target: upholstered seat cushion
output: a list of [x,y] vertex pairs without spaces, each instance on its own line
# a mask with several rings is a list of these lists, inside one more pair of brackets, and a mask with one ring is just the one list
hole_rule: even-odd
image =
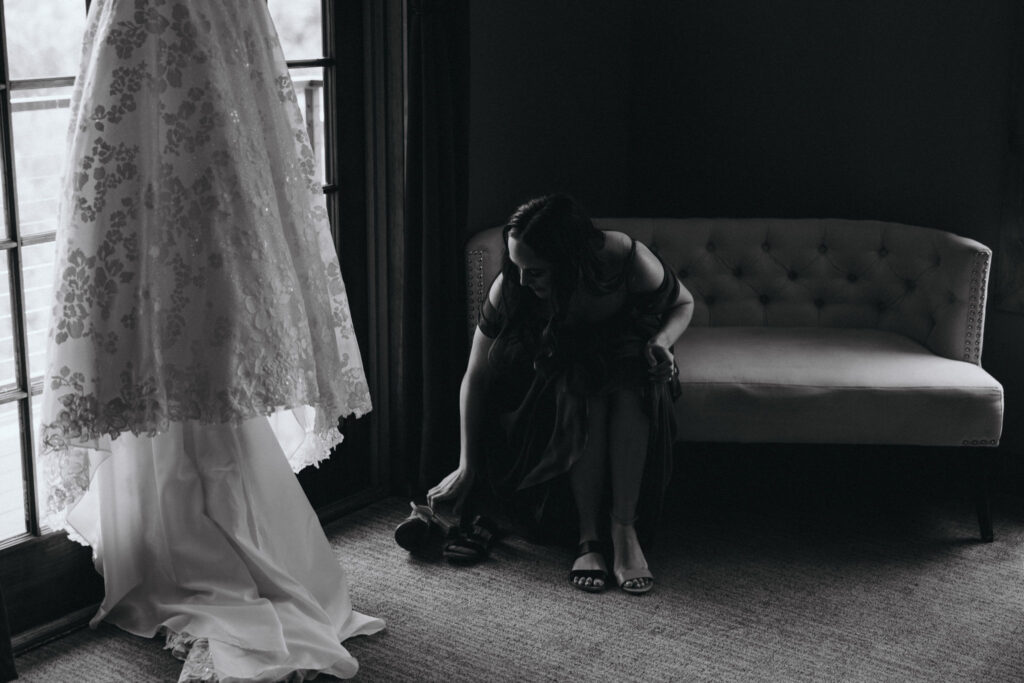
[[905,336],[881,330],[791,327],[692,327],[687,330],[675,346],[683,392],[676,405],[681,439],[691,441],[906,444],[951,446],[995,445],[1001,435],[1003,398],[1002,386],[978,365],[940,357]]

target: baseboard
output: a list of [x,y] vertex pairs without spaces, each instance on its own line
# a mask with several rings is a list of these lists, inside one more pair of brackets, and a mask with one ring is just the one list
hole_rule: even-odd
[[387,490],[383,487],[375,487],[347,496],[343,499],[316,509],[315,511],[322,525],[326,525],[353,511],[368,505],[387,496]]
[[90,620],[95,614],[99,607],[99,603],[82,608],[55,620],[14,635],[12,639],[12,647],[16,656],[87,626]]

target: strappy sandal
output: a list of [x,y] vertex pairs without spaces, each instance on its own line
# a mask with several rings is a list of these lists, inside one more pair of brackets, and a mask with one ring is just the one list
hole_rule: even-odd
[[[606,570],[596,569],[570,569],[568,579],[574,588],[587,592],[595,593],[602,592],[608,587],[608,574]],[[590,553],[597,553],[605,558],[606,552],[606,546],[603,542],[596,540],[589,540],[580,543],[577,548],[576,559]],[[593,582],[588,585],[576,580],[591,578]],[[592,583],[598,580],[602,582],[600,587]]]
[[[625,592],[636,595],[647,593],[654,587],[654,578],[649,569],[645,568],[632,569],[619,571],[614,572],[619,588]],[[650,579],[647,583],[639,587],[624,585],[627,581],[644,578]]]
[[[628,594],[639,595],[649,592],[654,587],[654,578],[645,562],[645,566],[638,568],[619,570],[614,570],[614,574],[619,588]],[[612,523],[621,526],[630,526],[634,525],[636,518],[629,522],[621,522],[612,514],[611,519]],[[648,582],[641,586],[625,586],[626,582],[635,580],[638,579],[648,579]]]
[[410,504],[412,511],[408,518],[398,525],[395,530],[394,535],[397,544],[414,555],[430,559],[437,559],[441,554],[441,546],[446,540],[455,536],[456,529],[455,525],[445,520],[428,506],[424,505],[419,505],[411,500]]
[[469,565],[479,562],[487,558],[499,532],[496,526],[492,521],[478,514],[471,524],[460,526],[454,536],[444,544],[443,555],[448,561],[456,564]]

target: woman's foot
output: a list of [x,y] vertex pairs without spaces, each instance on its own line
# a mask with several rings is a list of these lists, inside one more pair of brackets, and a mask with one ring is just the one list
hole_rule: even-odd
[[607,581],[607,566],[604,555],[604,544],[595,540],[589,540],[580,542],[577,551],[577,557],[569,574],[569,580],[576,588],[589,592],[599,592],[605,589]]
[[640,546],[633,523],[622,524],[613,518],[611,525],[611,533],[614,550],[614,573],[620,588],[626,592],[636,594],[648,592],[653,586],[654,581],[653,576],[650,572],[643,552]]

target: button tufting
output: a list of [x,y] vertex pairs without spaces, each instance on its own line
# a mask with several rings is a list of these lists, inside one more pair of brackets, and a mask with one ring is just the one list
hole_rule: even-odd
[[766,305],[768,304],[770,300],[768,296],[762,294],[759,298],[759,300],[762,305]]
[[714,252],[716,247],[714,241],[710,241],[706,244],[706,248],[708,252]]
[[770,249],[770,245],[768,242],[764,242],[763,244],[762,242],[761,249],[767,253]]
[[705,296],[705,301],[706,305],[710,306],[714,304],[716,300],[714,295],[709,295]]
[[878,255],[883,258],[887,256],[889,252],[885,247],[881,247],[878,251]]
[[905,288],[907,292],[913,292],[916,287],[916,283],[912,280],[909,279],[905,281]]
[[858,279],[858,278],[857,274],[853,273],[849,273],[847,276],[847,280],[851,283],[855,283]]
[[876,306],[876,307],[879,312],[884,312],[887,308],[886,303],[882,301],[879,301]]
[[936,256],[934,260],[934,266],[936,266],[937,267],[941,265],[941,257],[937,256]]
[[678,273],[679,277],[683,279],[687,278],[689,275],[688,271],[685,269],[680,269]]
[[743,275],[743,271],[741,267],[737,266],[738,267],[735,267],[733,271],[733,275],[738,278],[741,278]]
[[828,251],[828,247],[824,244],[820,244],[818,247],[818,252],[822,254],[826,253]]
[[797,271],[791,270],[788,273],[788,279],[792,281],[795,281],[798,277]]
[[820,298],[816,298],[813,303],[818,309],[823,308],[825,304],[824,300]]

